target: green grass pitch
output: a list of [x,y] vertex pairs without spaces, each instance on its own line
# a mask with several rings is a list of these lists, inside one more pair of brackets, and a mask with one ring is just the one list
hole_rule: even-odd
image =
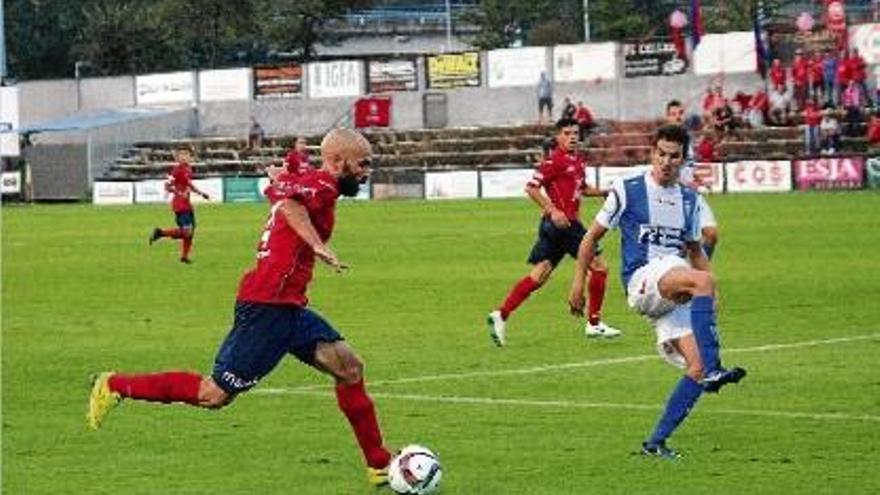
[[[723,236],[714,260],[722,297],[719,321],[727,363],[748,367],[746,382],[703,399],[669,443],[686,454],[676,463],[649,459],[633,454],[652,428],[679,373],[656,356],[649,326],[625,307],[620,286],[618,236],[613,232],[604,243],[612,267],[604,318],[626,332],[618,341],[586,341],[581,322],[568,315],[565,299],[573,265],[570,260],[509,320],[507,349],[491,346],[483,319],[528,268],[524,261],[535,235],[538,210],[526,201],[380,202],[340,205],[333,247],[353,268],[341,276],[319,267],[311,292],[313,304],[345,335],[368,364],[367,373],[388,444],[423,443],[439,452],[445,469],[444,494],[877,494],[880,486],[880,195],[870,192],[711,197]],[[99,370],[146,371],[174,368],[209,372],[216,349],[230,326],[235,292],[241,273],[252,265],[254,249],[266,215],[267,205],[200,206],[192,266],[179,264],[177,243],[164,240],[149,248],[146,241],[153,225],[170,226],[174,219],[166,206],[99,207],[75,205],[2,208],[2,490],[11,494],[369,494],[359,452],[345,420],[337,409],[329,380],[290,358],[253,390],[222,411],[127,401],[111,413],[101,431],[87,432],[84,418],[90,373]],[[584,215],[592,215],[599,203],[587,200]]]

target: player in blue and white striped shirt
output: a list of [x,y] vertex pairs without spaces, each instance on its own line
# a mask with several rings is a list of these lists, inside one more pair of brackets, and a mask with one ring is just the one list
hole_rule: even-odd
[[581,243],[569,301],[573,313],[582,314],[586,299],[584,291],[587,269],[594,255],[593,248],[609,229],[617,228],[621,231],[622,277],[629,306],[647,318],[655,328],[659,350],[667,360],[685,369],[685,373],[670,397],[665,410],[652,435],[642,446],[643,454],[678,458],[678,453],[666,446],[666,440],[685,418],[703,392],[716,392],[725,384],[738,382],[746,375],[743,368],[726,369],[721,366],[718,337],[715,328],[715,285],[709,262],[701,246],[700,206],[695,191],[680,184],[679,173],[684,157],[684,146],[687,140],[687,133],[681,126],[665,125],[656,132],[651,170],[644,174],[619,179],[614,183],[604,204]]

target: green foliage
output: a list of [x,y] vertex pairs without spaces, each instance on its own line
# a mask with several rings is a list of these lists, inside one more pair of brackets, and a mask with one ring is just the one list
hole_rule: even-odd
[[[617,341],[585,341],[581,321],[568,315],[565,299],[573,267],[570,259],[510,319],[506,349],[492,347],[482,318],[529,268],[523,261],[535,237],[538,210],[526,200],[341,203],[332,246],[353,268],[342,276],[319,266],[311,293],[313,306],[337,326],[367,364],[367,381],[390,447],[418,441],[437,450],[446,468],[443,493],[476,495],[629,494],[683,495],[878,494],[880,383],[875,374],[880,351],[877,228],[880,194],[867,192],[710,196],[723,235],[714,260],[721,293],[719,324],[726,362],[749,368],[747,381],[716,396],[704,396],[669,443],[686,454],[678,463],[644,459],[633,453],[652,427],[681,371],[665,364],[654,351],[654,336],[646,323],[627,308],[619,281],[617,233],[603,243],[611,266],[604,317],[626,333]],[[88,432],[84,423],[89,372],[112,369],[136,372],[166,369],[210,371],[216,349],[230,327],[237,280],[254,262],[254,248],[266,217],[267,205],[199,205],[193,265],[181,266],[176,242],[164,240],[149,248],[146,241],[151,227],[174,222],[167,206],[95,207],[88,205],[3,207],[2,238],[3,443],[2,492],[13,494],[202,495],[206,493],[282,495],[375,494],[365,483],[361,456],[347,424],[336,407],[330,379],[288,357],[254,389],[220,412],[126,400],[110,414],[102,431]],[[404,384],[385,381],[430,376],[439,377]],[[597,201],[586,201],[584,219],[597,210]]]
[[215,67],[266,62],[269,52],[293,52],[299,60],[305,61],[315,57],[315,44],[331,40],[333,35],[325,27],[349,8],[367,6],[373,2],[366,0],[73,0],[47,2],[34,0],[4,0],[9,4],[5,11],[11,76],[23,79],[72,76],[76,60],[85,61],[93,74],[112,75]]

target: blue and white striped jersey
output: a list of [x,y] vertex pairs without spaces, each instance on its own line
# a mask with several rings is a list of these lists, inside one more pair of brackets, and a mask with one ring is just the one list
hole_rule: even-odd
[[701,234],[700,215],[696,192],[679,184],[669,187],[660,187],[648,172],[636,176],[621,178],[614,182],[602,208],[596,216],[595,221],[609,229],[619,228],[621,232],[622,280],[626,288],[633,273],[654,258],[668,255],[685,256],[685,243],[689,241],[699,242]]

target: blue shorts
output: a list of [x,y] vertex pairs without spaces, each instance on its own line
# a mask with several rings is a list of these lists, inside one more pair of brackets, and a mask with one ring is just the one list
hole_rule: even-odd
[[[528,259],[529,264],[535,264],[545,261],[550,261],[555,267],[566,254],[576,258],[582,238],[587,232],[580,221],[571,221],[570,227],[562,229],[555,226],[549,218],[542,217],[538,231],[538,239],[532,249]],[[595,255],[602,254],[598,244],[595,249]]]
[[175,213],[176,221],[177,226],[181,228],[188,228],[195,229],[196,224],[195,219],[194,212],[190,210],[190,211],[179,212]]
[[336,342],[344,339],[329,323],[316,313],[306,308],[255,303],[237,302],[235,308],[234,325],[217,353],[212,374],[213,381],[228,394],[236,394],[250,389],[274,368],[287,353],[292,354],[306,364],[313,365],[317,343],[322,342]]

